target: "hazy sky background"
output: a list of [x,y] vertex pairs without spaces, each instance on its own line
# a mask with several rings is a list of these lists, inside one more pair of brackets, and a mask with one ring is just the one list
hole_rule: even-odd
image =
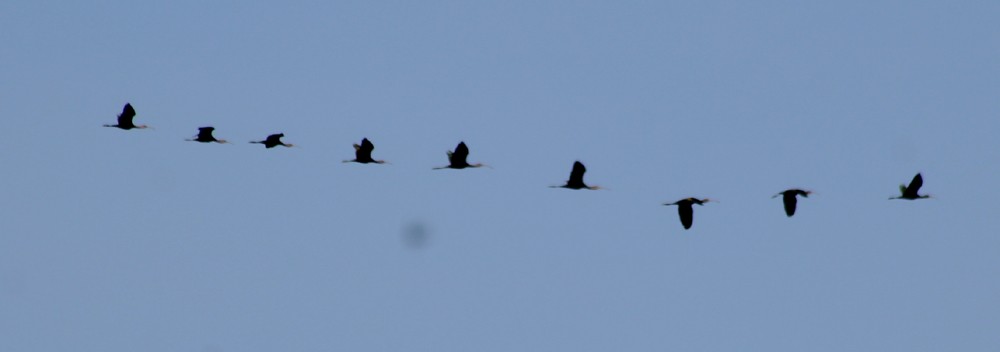
[[[313,2],[185,1],[152,4],[127,1],[48,2],[0,1],[0,163],[0,351],[1000,351],[1000,219],[997,205],[1000,152],[1000,3],[993,1],[702,1],[685,3],[658,1],[317,1]],[[461,139],[472,149],[469,161],[489,163],[494,169],[434,170]],[[720,200],[695,209],[694,227],[683,231],[674,208],[659,204],[690,196]],[[564,182],[575,159],[588,165],[587,182],[610,190],[578,191],[546,188]],[[773,194],[791,186],[816,190],[789,219]],[[374,155],[392,165],[343,164],[363,136],[376,143]],[[886,200],[920,171],[931,200]],[[136,121],[156,130],[106,129],[127,101],[136,106]],[[268,149],[245,143],[278,132],[301,148]],[[233,146],[185,142],[208,124]],[[406,233],[422,231],[427,242],[413,247]]]

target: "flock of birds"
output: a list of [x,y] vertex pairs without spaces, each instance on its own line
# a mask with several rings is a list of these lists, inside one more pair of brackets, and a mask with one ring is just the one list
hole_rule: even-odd
[[[693,223],[693,204],[701,206],[711,201],[710,199],[701,199],[690,197],[671,203],[664,203],[665,206],[677,206],[680,220],[685,229],[690,229]],[[466,161],[470,151],[464,142],[460,142],[453,151],[448,152],[449,165],[433,169],[458,169],[483,167],[488,165],[479,163],[471,164]],[[586,167],[577,160],[573,165],[569,178],[564,185],[550,187],[557,188],[599,190],[601,186],[590,186],[583,182]],[[795,214],[798,196],[807,198],[811,191],[799,189],[789,189],[776,194],[771,198],[782,197],[785,213],[789,218]],[[366,164],[370,163],[383,164],[387,161],[373,159],[372,154],[375,145],[365,137],[360,144],[354,144],[355,154],[355,159],[343,161]],[[914,176],[909,185],[900,184],[900,196],[888,198],[911,200],[926,198],[931,196],[918,194],[923,184],[923,177],[919,173]],[[118,123],[113,125],[107,124],[103,127],[112,127],[127,130],[148,128],[148,125],[136,125],[133,121],[137,111],[127,102],[118,118]],[[204,143],[229,143],[228,141],[214,137],[214,127],[200,127],[197,136],[186,140]],[[278,146],[291,147],[295,145],[282,142],[283,132],[270,135],[262,141],[253,141],[249,143],[262,144],[267,148],[273,148]]]

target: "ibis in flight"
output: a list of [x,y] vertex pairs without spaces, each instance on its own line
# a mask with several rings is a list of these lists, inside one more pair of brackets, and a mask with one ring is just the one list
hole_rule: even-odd
[[560,186],[549,186],[555,188],[565,188],[577,190],[582,189],[596,190],[602,188],[599,186],[589,186],[584,183],[583,179],[586,169],[584,165],[580,161],[575,161],[572,169],[569,178],[564,185]]
[[809,197],[807,196],[813,192],[799,189],[789,189],[776,194],[771,198],[775,198],[780,195],[783,197],[784,210],[787,216],[790,217],[794,215],[796,210],[797,200],[796,196]]
[[251,141],[250,143],[260,144],[264,144],[265,148],[273,148],[279,145],[287,147],[292,147],[295,145],[283,143],[280,139],[285,135],[282,133],[278,133],[276,134],[272,134],[268,136],[265,140],[261,141]]
[[901,194],[901,196],[889,198],[892,199],[901,199],[912,200],[924,198],[929,198],[929,195],[919,195],[918,193],[923,184],[923,180],[921,174],[919,173],[914,176],[909,185],[902,184],[899,186]]
[[435,167],[434,170],[450,168],[453,169],[476,168],[482,167],[487,165],[481,163],[469,164],[467,161],[469,150],[466,144],[462,140],[456,147],[454,151],[448,151],[447,153],[449,161],[449,165],[440,167]]
[[214,127],[200,127],[198,135],[192,139],[185,139],[188,141],[194,141],[204,143],[209,143],[214,142],[222,144],[228,143],[229,142],[223,139],[218,139],[213,136]]
[[674,205],[678,206],[678,213],[682,224],[685,229],[690,229],[693,223],[693,204],[703,205],[705,203],[710,201],[710,199],[699,199],[691,197],[692,198],[685,198],[673,203],[665,203],[662,205],[669,206]]
[[134,109],[130,103],[126,103],[121,114],[117,118],[118,124],[113,125],[105,124],[104,127],[114,127],[119,128],[124,130],[137,129],[144,129],[149,127],[146,125],[136,125],[133,123],[133,119],[136,113]]
[[382,160],[376,160],[372,158],[371,154],[374,149],[374,145],[367,138],[363,138],[360,145],[358,144],[354,144],[355,153],[356,157],[352,160],[345,160],[342,162],[355,162],[364,164],[371,163],[383,164],[386,161]]

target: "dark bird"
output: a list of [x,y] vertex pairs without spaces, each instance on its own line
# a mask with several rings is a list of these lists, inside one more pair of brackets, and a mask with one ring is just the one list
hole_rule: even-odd
[[198,135],[192,139],[185,139],[188,141],[194,141],[204,143],[216,142],[222,144],[228,143],[229,142],[223,139],[218,139],[213,136],[214,127],[200,127]]
[[586,170],[585,166],[579,161],[575,161],[569,178],[564,185],[560,186],[549,186],[555,188],[565,188],[577,190],[581,189],[585,189],[596,190],[602,188],[599,186],[590,186],[586,185],[583,181],[584,174]]
[[780,195],[783,197],[783,202],[785,211],[787,216],[790,217],[795,214],[797,201],[797,196],[807,197],[813,192],[799,189],[789,189],[776,194],[771,198],[775,198]]
[[106,124],[102,126],[107,127],[114,127],[119,128],[124,130],[137,129],[144,129],[149,127],[146,125],[136,125],[133,123],[133,119],[136,113],[133,107],[128,103],[124,107],[122,112],[117,118],[119,124],[112,125]]
[[705,203],[710,201],[710,199],[699,199],[691,197],[692,198],[686,198],[673,203],[664,203],[663,205],[667,206],[674,205],[678,206],[678,213],[682,224],[685,229],[689,229],[693,223],[693,204],[703,205]]
[[475,168],[482,167],[487,165],[480,163],[470,164],[467,161],[469,150],[464,141],[458,144],[454,151],[448,151],[447,153],[450,165],[433,168],[436,169],[442,169],[449,168],[454,169]]
[[275,147],[279,145],[287,147],[293,147],[293,144],[289,144],[283,143],[280,139],[285,136],[282,132],[277,134],[272,134],[267,137],[264,141],[252,141],[249,143],[264,144],[266,148],[271,148]]
[[352,160],[345,160],[342,162],[354,162],[366,164],[369,163],[373,163],[382,164],[386,162],[383,160],[376,160],[372,158],[371,154],[374,149],[374,145],[366,138],[363,138],[360,145],[358,144],[354,144],[356,158]]
[[889,198],[892,199],[903,199],[912,200],[924,198],[930,198],[930,195],[919,195],[918,192],[923,184],[923,180],[920,172],[914,176],[909,185],[901,184],[899,187],[901,192],[901,196]]

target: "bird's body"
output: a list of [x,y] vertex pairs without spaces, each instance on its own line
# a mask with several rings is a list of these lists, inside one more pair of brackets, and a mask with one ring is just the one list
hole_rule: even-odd
[[569,178],[564,185],[560,186],[550,186],[556,188],[565,188],[577,190],[581,189],[585,189],[596,190],[602,188],[599,186],[589,186],[584,183],[583,179],[586,169],[584,165],[580,161],[575,161]]
[[198,135],[192,139],[186,139],[189,141],[194,141],[204,143],[216,142],[222,144],[229,142],[223,139],[218,139],[213,136],[214,127],[200,127]]
[[464,141],[457,145],[454,151],[447,152],[449,161],[449,165],[441,167],[436,167],[433,169],[442,169],[449,168],[453,169],[476,168],[486,166],[485,164],[479,163],[471,164],[466,161],[469,153],[469,150]]
[[667,206],[674,205],[678,206],[678,213],[682,224],[685,229],[689,229],[693,224],[693,204],[703,205],[705,203],[710,201],[710,199],[699,199],[691,197],[690,198],[686,198],[673,203],[663,203]]
[[126,103],[121,114],[118,115],[117,119],[118,123],[114,125],[106,124],[105,123],[104,127],[112,127],[119,128],[124,130],[139,129],[144,129],[149,127],[146,125],[136,125],[133,123],[133,119],[136,114],[134,109],[130,103]]
[[280,145],[287,147],[292,147],[295,145],[283,143],[280,139],[285,135],[282,133],[278,133],[276,134],[272,134],[268,136],[265,140],[261,141],[251,141],[250,143],[260,144],[264,144],[265,148],[273,148]]
[[778,197],[776,196],[781,195],[783,199],[784,209],[788,218],[794,215],[796,210],[797,200],[796,196],[809,197],[807,196],[813,192],[799,189],[789,189],[779,193],[772,197],[773,198]]
[[922,176],[919,172],[913,178],[908,186],[904,184],[900,184],[900,189],[901,195],[897,197],[893,197],[889,199],[901,199],[912,200],[924,198],[929,198],[929,195],[919,195],[919,190],[922,186],[923,182]]
[[352,160],[344,160],[344,162],[355,162],[364,164],[371,163],[383,164],[386,161],[382,160],[377,160],[373,159],[371,155],[374,149],[374,144],[364,137],[360,144],[354,144],[355,153],[356,157]]

